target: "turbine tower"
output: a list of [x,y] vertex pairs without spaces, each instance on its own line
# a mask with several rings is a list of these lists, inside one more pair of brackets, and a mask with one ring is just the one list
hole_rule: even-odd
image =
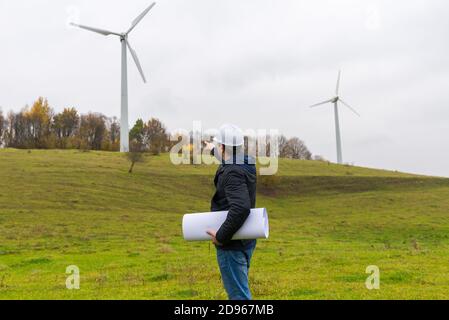
[[121,42],[121,50],[122,54],[121,59],[121,109],[120,152],[129,152],[129,134],[128,111],[128,88],[127,65],[127,49],[129,49],[131,55],[145,84],[146,80],[144,73],[137,55],[133,48],[132,48],[128,39],[128,36],[140,22],[157,3],[153,3],[146,9],[133,21],[129,30],[124,33],[119,33],[97,28],[90,27],[73,23],[70,25],[93,32],[98,33],[105,36],[114,35],[119,37]]
[[336,88],[336,96],[331,99],[311,106],[311,109],[325,104],[332,103],[334,104],[335,122],[336,133],[337,155],[337,161],[339,164],[343,164],[342,146],[341,139],[340,125],[339,116],[339,111],[338,107],[340,102],[348,108],[358,116],[360,117],[360,114],[340,97],[339,93],[340,87],[341,75],[341,71],[340,69],[338,76]]

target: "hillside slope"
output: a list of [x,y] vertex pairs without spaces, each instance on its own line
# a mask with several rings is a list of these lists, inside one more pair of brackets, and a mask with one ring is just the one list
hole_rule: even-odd
[[[166,155],[147,158],[145,163],[137,164],[133,174],[127,174],[129,164],[124,156],[117,153],[66,151],[38,151],[0,150],[0,298],[125,299],[225,299],[215,259],[214,250],[208,243],[187,243],[182,240],[181,220],[184,213],[207,211],[213,190],[213,175],[216,168],[203,166],[173,166]],[[251,272],[251,284],[255,299],[394,299],[449,298],[449,180],[316,162],[281,160],[279,176],[260,179],[258,206],[269,208],[271,232],[269,241],[259,241]],[[370,291],[365,288],[365,268],[370,265],[378,265],[381,271],[381,290]],[[81,270],[81,290],[71,292],[65,288],[66,268],[76,264]]]

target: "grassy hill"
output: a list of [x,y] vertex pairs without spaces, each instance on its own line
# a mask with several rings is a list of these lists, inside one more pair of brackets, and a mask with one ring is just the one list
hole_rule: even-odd
[[[187,243],[182,239],[181,220],[184,213],[207,211],[213,190],[212,178],[216,168],[201,166],[172,166],[167,155],[147,158],[145,163],[136,165],[134,175],[127,174],[129,164],[123,155],[115,153],[69,151],[36,151],[0,150],[0,299],[15,298],[36,299],[220,299],[225,298],[216,264],[215,251],[208,243]],[[277,177],[260,180],[258,207],[268,207],[272,232],[268,241],[259,241],[251,272],[252,290],[256,299],[449,299],[449,180],[316,162],[283,160]],[[365,288],[365,268],[370,265],[378,265],[381,271],[381,290],[370,291]],[[75,264],[81,269],[81,290],[71,292],[65,288],[66,268]]]

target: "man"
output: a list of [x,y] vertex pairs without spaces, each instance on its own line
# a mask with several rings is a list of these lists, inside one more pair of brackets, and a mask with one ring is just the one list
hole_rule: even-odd
[[249,162],[256,162],[244,155],[244,136],[240,129],[232,125],[224,125],[220,130],[220,135],[213,140],[219,145],[215,147],[212,143],[206,143],[208,148],[212,148],[212,154],[222,162],[216,173],[214,182],[216,191],[211,202],[211,211],[229,211],[227,218],[219,230],[209,230],[208,232],[217,248],[217,258],[224,286],[230,300],[251,300],[248,277],[251,259],[256,246],[256,240],[232,240],[233,236],[244,224],[256,202],[256,180],[257,174],[255,165]]

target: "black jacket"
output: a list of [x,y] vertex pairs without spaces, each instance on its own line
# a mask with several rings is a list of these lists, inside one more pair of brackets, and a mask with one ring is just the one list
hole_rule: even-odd
[[217,241],[224,245],[219,248],[226,250],[245,250],[255,245],[256,240],[241,240],[235,241],[231,240],[235,233],[241,228],[248,217],[252,208],[255,208],[256,200],[256,187],[257,175],[255,165],[249,164],[246,156],[243,164],[223,164],[218,169],[214,180],[216,188],[216,192],[211,202],[211,212],[224,211],[229,211],[227,219],[218,231],[216,237]]

